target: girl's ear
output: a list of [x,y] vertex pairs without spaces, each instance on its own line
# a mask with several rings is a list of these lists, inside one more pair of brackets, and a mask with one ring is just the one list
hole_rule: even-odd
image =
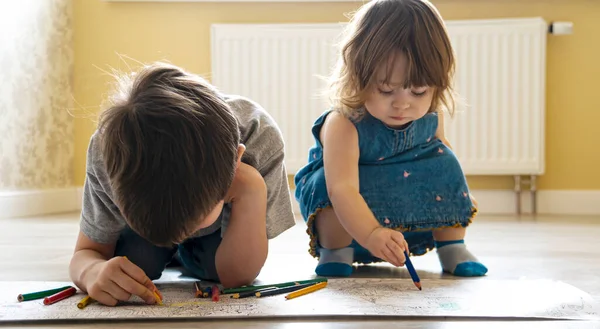
[[241,158],[246,149],[245,145],[243,144],[239,144],[238,147],[237,154],[238,152],[237,159],[237,166],[235,167],[239,167],[239,166],[241,162]]

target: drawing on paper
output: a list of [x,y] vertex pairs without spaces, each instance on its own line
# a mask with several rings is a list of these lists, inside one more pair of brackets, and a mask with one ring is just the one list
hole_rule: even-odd
[[597,303],[586,293],[568,284],[549,280],[492,280],[488,279],[468,280],[422,280],[423,291],[417,290],[410,280],[402,279],[330,279],[327,288],[292,300],[285,300],[283,295],[260,298],[231,299],[228,295],[222,295],[219,302],[214,302],[209,298],[194,298],[193,281],[168,282],[157,284],[164,297],[164,306],[146,305],[136,296],[116,307],[107,307],[94,302],[82,310],[75,305],[84,295],[80,292],[76,295],[52,305],[44,306],[41,300],[18,303],[16,298],[19,293],[37,291],[69,284],[64,282],[0,282],[0,321],[12,321],[104,319],[136,319],[191,318],[198,319],[302,316],[306,317],[359,315],[363,316],[386,317],[418,316],[427,317],[461,317],[587,319],[600,320],[600,309]]

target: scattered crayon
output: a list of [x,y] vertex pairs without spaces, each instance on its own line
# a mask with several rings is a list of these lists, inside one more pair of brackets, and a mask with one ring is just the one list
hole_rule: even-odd
[[73,286],[63,286],[65,287],[56,288],[48,290],[30,293],[23,294],[19,294],[17,298],[19,302],[27,301],[39,299],[50,296],[59,292],[67,289]]
[[55,303],[59,301],[74,295],[77,291],[75,287],[70,287],[66,289],[50,296],[44,298],[43,303],[45,305],[50,305]]
[[327,286],[327,282],[321,282],[299,290],[292,292],[285,296],[286,300],[287,300],[302,296],[307,294],[324,288]]
[[203,297],[206,298],[212,295],[212,288],[210,287],[205,287],[203,290]]
[[89,296],[87,296],[82,299],[82,300],[78,302],[77,306],[79,309],[83,309],[84,308],[88,305],[94,300]]

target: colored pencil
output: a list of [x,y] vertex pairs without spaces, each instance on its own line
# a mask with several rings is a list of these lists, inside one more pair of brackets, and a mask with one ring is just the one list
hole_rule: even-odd
[[258,293],[260,293],[271,290],[277,289],[279,288],[273,287],[267,287],[269,288],[265,288],[257,290],[249,291],[238,293],[233,294],[230,298],[238,299],[241,298],[253,297]]
[[321,282],[299,290],[292,292],[289,294],[285,296],[286,300],[287,300],[302,296],[313,292],[324,288],[327,286],[327,282]]
[[405,263],[409,273],[416,287],[420,290],[422,290],[420,279],[411,261],[407,252],[405,250],[405,256],[406,260]]
[[195,292],[195,296],[196,298],[203,297],[203,292],[201,288],[200,287],[199,282],[195,281],[197,282],[194,282]]
[[[163,305],[162,297],[158,290],[151,291],[154,295],[158,305]],[[126,256],[121,256],[125,259],[129,261],[128,257]]]
[[307,283],[305,284],[297,285],[286,287],[280,288],[276,288],[271,290],[260,292],[256,292],[255,295],[257,297],[265,297],[277,295],[291,292],[295,291],[314,285],[314,283]]
[[217,301],[219,301],[220,297],[219,298],[220,290],[217,285],[213,285],[211,289],[212,296],[212,300],[216,302]]
[[252,286],[246,286],[235,288],[224,289],[222,293],[225,294],[229,294],[245,292],[250,291],[255,291],[266,288],[271,287],[281,288],[301,284],[310,283],[314,283],[327,282],[327,278],[316,278],[318,279],[304,280],[287,282],[281,283],[271,284]]
[[74,295],[77,291],[75,287],[70,287],[62,291],[52,295],[44,298],[43,303],[45,305],[50,305],[55,303],[59,301]]
[[23,294],[19,294],[17,298],[19,302],[27,301],[39,299],[50,296],[54,294],[72,287],[73,286],[63,286],[65,287],[56,288],[48,290],[42,291]]
[[78,302],[77,306],[79,309],[83,309],[84,308],[88,305],[94,300],[89,296],[87,296],[82,299],[82,300]]
[[163,302],[161,297],[156,290],[154,291],[153,292],[153,293],[155,297],[157,304],[158,305],[163,305]]

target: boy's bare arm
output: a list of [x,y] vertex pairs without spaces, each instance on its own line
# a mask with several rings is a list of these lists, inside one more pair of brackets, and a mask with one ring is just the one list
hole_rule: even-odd
[[89,272],[89,269],[99,263],[106,261],[114,254],[115,246],[114,244],[100,244],[93,241],[80,231],[75,248],[75,252],[71,260],[69,267],[69,271],[71,279],[82,291],[87,292],[86,276]]
[[216,267],[221,283],[226,287],[235,287],[250,284],[258,275],[264,265],[268,252],[268,243],[266,231],[266,213],[267,195],[265,182],[257,170],[241,162],[230,191],[232,208],[229,223],[215,257]]

